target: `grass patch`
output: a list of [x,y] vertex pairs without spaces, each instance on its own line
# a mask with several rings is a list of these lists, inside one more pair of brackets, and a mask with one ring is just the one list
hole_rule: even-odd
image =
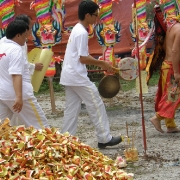
[[160,74],[159,72],[155,72],[152,77],[149,81],[149,86],[153,86],[157,85],[159,80]]
[[106,108],[107,111],[111,111],[118,110],[123,107],[120,103],[119,105],[115,105],[107,107]]
[[[123,91],[127,91],[132,89],[136,87],[136,80],[128,81],[121,79],[120,78],[121,88]],[[155,72],[149,81],[149,85],[147,86],[154,86],[158,84],[159,76],[159,72]]]
[[[136,87],[136,80],[128,81],[121,79],[120,80],[121,88],[123,91],[127,91],[132,89]],[[49,92],[49,85],[47,77],[46,79],[45,77],[41,85],[38,93],[35,93],[35,95],[44,94],[48,94]],[[64,86],[59,84],[59,78],[55,77],[53,80],[53,84],[54,92],[60,92],[63,97],[64,94]],[[149,82],[149,85],[147,86],[154,86],[158,84],[159,77],[159,73],[157,72],[155,73],[154,73]],[[98,79],[91,79],[92,83],[93,81],[98,88],[99,84],[99,83],[102,77],[101,77],[102,75],[100,74]]]
[[[35,95],[44,94],[49,94],[50,90],[49,89],[49,85],[48,78],[44,78],[39,90],[39,91],[34,93]],[[54,78],[52,84],[53,82],[53,86],[54,92],[61,92],[63,97],[64,93],[64,86],[60,84],[59,83],[59,79]]]

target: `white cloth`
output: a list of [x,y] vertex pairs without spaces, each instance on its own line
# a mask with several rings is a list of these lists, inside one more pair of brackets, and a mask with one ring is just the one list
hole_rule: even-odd
[[16,97],[12,81],[12,74],[17,74],[22,75],[23,97],[23,100],[28,99],[33,96],[33,86],[32,88],[30,73],[29,75],[28,63],[24,56],[23,55],[22,47],[18,44],[11,40],[7,39],[5,39],[0,49],[0,54],[4,56],[1,57],[0,64],[0,99],[3,100],[15,100]]
[[64,59],[63,64],[60,81],[61,84],[71,86],[87,86],[91,84],[89,79],[87,75],[87,72],[86,65],[81,63],[79,60],[80,56],[87,56],[89,55],[88,48],[88,33],[84,26],[79,23],[75,25],[70,35],[67,46]]
[[14,113],[12,117],[10,120],[10,124],[11,126],[15,126],[24,125],[24,123],[22,120],[21,122],[19,118],[18,120],[18,118]]
[[[33,88],[31,82],[31,78],[30,73],[28,67],[28,62],[25,55],[25,51],[23,51],[21,46],[13,41],[5,38],[3,44],[1,44],[0,55],[2,56],[0,60],[0,119],[3,120],[7,117],[11,120],[13,113],[14,113],[12,108],[14,101],[16,97],[13,85],[12,76],[14,74],[18,74],[22,75],[22,81],[23,103],[23,107],[20,113],[15,113],[15,117],[16,115],[20,121],[25,123],[26,126],[33,126],[38,129],[43,127],[37,122],[40,118],[42,121],[43,126],[45,127],[49,126],[46,118],[35,97],[34,98]],[[33,101],[28,105],[27,101]]]
[[28,63],[28,68],[31,76],[32,74],[33,76],[33,74],[35,70],[35,64],[31,63]]
[[[31,75],[33,75],[35,68],[35,64],[31,63],[28,62],[28,67],[30,74]],[[27,43],[24,44],[26,45],[22,46],[22,48],[23,52],[25,57],[26,57],[27,61],[28,61],[28,56]]]
[[94,124],[98,141],[100,143],[106,143],[110,141],[112,137],[110,133],[109,123],[104,104],[95,85],[88,79],[86,65],[81,63],[79,59],[81,55],[82,56],[89,56],[88,47],[88,34],[85,28],[79,23],[73,28],[73,29],[69,38],[65,54],[60,80],[61,84],[65,85],[66,102],[65,107],[64,116],[63,120],[62,133],[68,132],[73,135],[75,135],[77,127],[78,116],[80,111],[82,100],[84,104],[85,103],[87,110],[91,120]]
[[66,103],[64,113],[64,119],[62,129],[62,133],[68,132],[73,135],[75,135],[77,127],[78,116],[81,108],[81,106],[82,100],[86,107],[91,120],[94,124],[98,141],[98,142],[103,143],[109,142],[112,138],[110,134],[109,122],[108,119],[103,101],[102,100],[99,95],[99,93],[95,85],[92,81],[90,86],[80,86],[82,87],[76,86],[67,86],[65,87],[66,97]]
[[22,124],[26,126],[24,127],[28,127],[32,126],[37,129],[42,129],[49,126],[48,122],[42,109],[34,96],[33,95],[30,99],[26,100],[23,101],[23,105],[22,110],[18,113],[14,112],[12,108],[14,104],[14,101],[0,100],[0,119],[4,120],[7,117],[12,120],[12,117],[14,114],[17,119],[14,123],[17,121],[19,123],[17,124],[12,124],[16,126]]
[[[24,123],[25,122],[21,122],[20,119],[18,119],[14,113],[11,119],[10,124],[12,126],[14,126],[23,125]],[[30,75],[33,75],[35,68],[35,64],[31,63],[28,62],[28,67]],[[22,46],[22,48],[24,57],[26,57],[27,62],[28,60],[27,52],[28,54],[27,48],[27,44],[26,42],[24,46]]]
[[8,38],[4,37],[0,39],[0,45],[3,43],[5,39],[6,39]]
[[[35,68],[35,64],[31,63],[28,62],[28,67],[31,75],[33,75]],[[21,46],[23,50],[24,55],[26,58],[28,60],[27,52],[28,54],[27,48],[27,44],[26,42],[24,46]],[[4,41],[5,40],[8,38],[4,37],[0,39],[0,46]]]
[[[10,122],[11,126],[15,126],[22,125],[25,124],[19,120],[15,115],[13,115]],[[28,68],[31,76],[32,75],[33,75],[35,68],[35,64],[31,63],[28,62]],[[22,47],[23,53],[27,60],[28,60],[27,53],[28,52],[27,49],[27,44],[26,42],[24,46],[20,46]],[[0,45],[8,38],[4,37],[0,39]]]

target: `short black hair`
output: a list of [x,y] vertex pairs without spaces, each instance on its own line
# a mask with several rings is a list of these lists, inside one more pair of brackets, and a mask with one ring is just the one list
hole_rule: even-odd
[[6,31],[6,35],[7,39],[12,39],[18,34],[24,34],[22,33],[26,32],[26,30],[29,30],[29,27],[27,23],[26,23],[22,20],[15,20],[11,22],[10,22],[7,27]]
[[97,4],[91,0],[82,0],[79,5],[78,10],[78,16],[79,20],[84,20],[85,16],[85,15],[89,13],[91,15],[97,11],[98,8],[99,10],[99,8],[98,4]]
[[14,20],[22,20],[28,24],[29,27],[30,24],[30,20],[31,20],[33,19],[29,16],[25,14],[19,14],[21,15],[17,15]]

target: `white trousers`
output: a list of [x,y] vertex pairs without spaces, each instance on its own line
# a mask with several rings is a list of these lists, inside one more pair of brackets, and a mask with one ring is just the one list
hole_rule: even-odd
[[62,130],[62,133],[68,132],[72,135],[75,135],[77,129],[78,117],[79,114],[81,109],[81,106],[82,100],[86,107],[91,120],[94,124],[96,132],[96,135],[99,143],[106,143],[110,141],[112,137],[110,134],[109,122],[104,104],[99,94],[97,87],[92,82],[91,86],[85,87],[87,86],[66,86],[65,89],[66,100],[64,114]]
[[25,100],[23,101],[23,105],[22,110],[18,113],[13,111],[13,109],[14,101],[0,100],[0,119],[3,120],[6,118],[8,118],[11,120],[13,116],[13,113],[19,120],[19,121],[27,127],[32,126],[37,129],[42,129],[45,127],[49,127],[48,121],[46,117],[45,116],[44,112],[34,96],[32,96],[31,99]]
[[13,126],[17,126],[25,124],[19,120],[18,117],[14,116],[16,115],[14,113],[12,117],[10,120],[10,125]]

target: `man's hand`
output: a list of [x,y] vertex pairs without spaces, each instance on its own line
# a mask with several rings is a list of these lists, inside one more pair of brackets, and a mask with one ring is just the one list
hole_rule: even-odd
[[114,71],[114,70],[112,66],[112,65],[107,62],[103,61],[100,62],[102,62],[100,66],[103,70],[105,70],[109,73],[115,72]]
[[22,109],[23,105],[23,102],[22,97],[16,97],[15,102],[13,106],[13,109],[14,111],[19,113]]
[[35,70],[40,71],[43,69],[43,64],[41,63],[35,63]]

